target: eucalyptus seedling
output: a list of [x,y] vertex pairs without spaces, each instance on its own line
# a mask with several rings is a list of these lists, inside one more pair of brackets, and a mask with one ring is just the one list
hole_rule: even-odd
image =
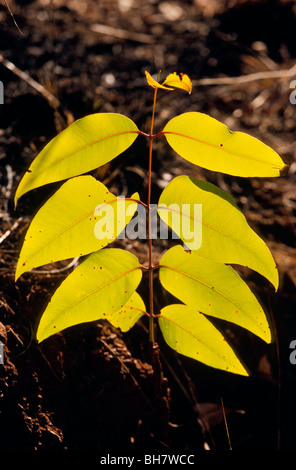
[[[266,244],[250,227],[231,196],[211,183],[181,175],[171,180],[161,193],[157,204],[152,204],[151,189],[152,176],[153,142],[162,135],[175,152],[193,164],[211,170],[241,177],[279,177],[285,165],[277,153],[259,140],[244,133],[231,131],[223,124],[209,116],[198,112],[187,112],[171,119],[160,132],[154,134],[154,114],[158,90],[173,90],[177,88],[191,93],[191,81],[187,75],[169,74],[162,85],[146,72],[147,83],[154,89],[153,109],[149,133],[142,132],[132,120],[120,114],[112,113],[93,114],[76,121],[50,141],[34,160],[20,182],[15,195],[15,204],[22,195],[43,185],[65,180],[58,190],[47,200],[34,217],[27,231],[17,264],[16,279],[25,272],[49,263],[88,255],[65,279],[53,294],[40,319],[36,335],[39,342],[62,330],[81,323],[104,319],[126,333],[144,314],[149,316],[149,343],[155,345],[154,330],[157,321],[167,344],[179,353],[216,368],[237,374],[248,375],[248,371],[221,333],[207,317],[220,318],[244,328],[268,343],[273,339],[265,310],[250,289],[231,265],[245,266],[263,276],[277,289],[279,280],[276,264]],[[138,193],[125,197],[115,197],[102,182],[89,175],[83,175],[109,162],[131,146],[139,135],[146,137],[148,142],[148,197],[144,202]],[[142,265],[134,254],[124,249],[107,246],[130,231],[140,207],[147,216],[149,257],[147,266]],[[153,226],[157,215],[163,227],[171,229],[180,240],[165,252],[157,265],[153,265]],[[156,312],[153,297],[153,279],[157,271],[161,285],[178,300]],[[148,306],[137,291],[142,278],[143,271],[148,271]]]

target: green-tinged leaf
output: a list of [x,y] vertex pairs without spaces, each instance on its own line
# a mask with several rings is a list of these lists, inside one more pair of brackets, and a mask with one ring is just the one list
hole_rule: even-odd
[[112,241],[120,234],[135,212],[138,204],[131,199],[139,199],[139,195],[135,194],[129,199],[118,198],[108,191],[107,187],[90,176],[81,176],[69,180],[63,184],[49,200],[42,206],[33,219],[26,234],[16,269],[16,279],[23,273],[34,268],[60,260],[72,258],[88,254],[102,248]]
[[[275,262],[265,242],[250,228],[243,213],[239,210],[231,196],[210,183],[194,179],[187,176],[179,176],[172,180],[166,187],[160,196],[158,212],[160,216],[174,231],[182,239],[189,249],[198,249],[198,255],[207,258],[229,264],[237,264],[248,267],[266,277],[277,290],[279,279]],[[183,228],[190,218],[190,233]],[[196,209],[202,203],[202,218]],[[187,237],[192,237],[189,242]]]
[[144,303],[140,295],[136,291],[127,302],[121,309],[114,313],[109,314],[101,318],[104,318],[110,322],[114,327],[119,328],[122,332],[126,332],[132,328],[135,324],[142,316],[146,314],[146,308]]
[[181,156],[192,163],[208,169],[237,176],[248,177],[254,176],[263,177],[272,177],[279,176],[285,167],[284,163],[278,154],[272,149],[257,139],[247,134],[240,132],[232,132],[226,126],[210,116],[196,112],[189,112],[180,115],[170,120],[163,130],[163,132],[170,146]]
[[132,254],[124,250],[112,248],[107,248],[92,254],[75,269],[61,284],[55,292],[41,317],[36,336],[39,342],[64,329],[74,325],[107,317],[123,308],[137,288],[142,276],[141,267],[137,258]]
[[25,193],[33,189],[46,184],[63,180],[92,170],[110,161],[129,147],[135,140],[139,132],[137,126],[128,118],[120,114],[108,113],[100,113],[90,115],[76,121],[50,141],[34,160],[22,179],[17,189],[15,196],[15,205],[20,197]]
[[181,354],[199,361],[209,366],[237,374],[248,376],[247,372],[223,336],[206,317],[196,310],[185,305],[176,304],[170,305],[162,309],[159,318],[159,325],[165,340],[169,346]]
[[159,275],[160,281],[164,288],[177,298],[187,305],[205,314],[234,323],[248,330],[267,342],[271,342],[271,331],[264,310],[254,295],[246,284],[232,268],[221,263],[199,257],[196,251],[187,252],[180,246],[175,246],[167,251],[160,260],[160,270]]

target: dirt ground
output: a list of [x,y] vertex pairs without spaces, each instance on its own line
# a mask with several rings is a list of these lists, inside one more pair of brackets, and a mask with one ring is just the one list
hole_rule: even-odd
[[[293,450],[295,446],[295,406],[296,366],[290,363],[290,342],[296,338],[295,300],[296,270],[295,240],[296,194],[296,107],[290,101],[290,83],[296,76],[285,74],[296,62],[296,1],[189,0],[179,1],[133,0],[9,0],[0,2],[0,54],[0,78],[4,86],[4,104],[0,105],[0,181],[1,185],[0,270],[0,339],[4,346],[4,364],[0,366],[0,451],[72,450],[117,451],[176,451],[229,450],[221,403],[223,399],[232,448],[236,450]],[[155,201],[170,176],[186,174],[212,182],[233,195],[251,225],[270,247],[279,269],[280,287],[277,293],[260,277],[246,270],[242,272],[253,291],[263,300],[276,332],[276,341],[269,346],[247,332],[222,322],[218,323],[253,373],[249,378],[227,374],[174,354],[158,335],[163,369],[170,392],[170,414],[166,427],[160,401],[153,402],[153,372],[147,356],[147,326],[143,320],[126,335],[104,322],[79,325],[54,336],[38,345],[34,337],[37,321],[51,294],[69,272],[66,261],[25,274],[15,284],[14,273],[18,254],[24,234],[33,215],[53,191],[52,187],[41,188],[23,197],[15,211],[13,207],[14,192],[22,175],[44,144],[72,121],[94,112],[116,112],[128,115],[144,132],[148,129],[152,103],[152,91],[145,83],[144,70],[154,73],[186,72],[193,81],[193,94],[163,93],[158,99],[155,129],[175,115],[188,110],[204,112],[222,121],[232,129],[248,132],[272,146],[290,166],[287,174],[277,179],[235,178],[204,170],[185,162],[160,142],[154,153],[152,190]],[[96,174],[116,195],[139,191],[145,199],[147,166],[147,156],[137,140],[134,146]],[[265,79],[245,81],[234,79],[218,84],[201,82],[205,78],[237,77],[267,71]],[[28,76],[45,87],[58,101],[58,107],[30,83]],[[147,245],[137,242],[131,247],[143,263],[147,257]],[[156,284],[156,303],[164,294]],[[162,245],[155,242],[155,256],[161,253]],[[275,79],[269,76],[272,71],[281,71]]]

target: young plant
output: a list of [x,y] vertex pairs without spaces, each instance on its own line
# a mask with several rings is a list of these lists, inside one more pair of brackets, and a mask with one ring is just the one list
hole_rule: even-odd
[[[123,115],[110,113],[93,114],[76,121],[49,142],[32,163],[20,182],[15,195],[15,204],[22,195],[40,186],[59,181],[67,180],[43,205],[32,220],[23,243],[16,269],[16,279],[28,270],[56,261],[88,255],[58,287],[41,317],[36,336],[39,342],[60,331],[77,324],[102,319],[126,332],[144,315],[149,315],[149,344],[155,346],[154,328],[156,319],[167,344],[178,352],[216,368],[242,375],[248,375],[247,370],[218,329],[209,321],[208,316],[223,319],[248,330],[269,344],[272,338],[270,326],[263,308],[247,285],[230,265],[242,265],[258,272],[278,288],[278,272],[272,256],[264,241],[252,230],[231,196],[212,184],[186,176],[177,176],[165,187],[156,206],[151,204],[152,150],[154,140],[164,135],[168,144],[182,157],[192,163],[211,170],[242,177],[275,177],[280,175],[285,165],[277,153],[259,140],[244,133],[231,131],[223,124],[209,116],[198,112],[188,112],[172,118],[159,133],[154,133],[154,114],[158,89],[172,90],[179,88],[191,93],[191,82],[187,75],[170,74],[161,85],[146,72],[147,83],[154,89],[153,109],[149,134],[140,131],[134,122]],[[79,176],[109,162],[128,148],[140,134],[148,139],[148,200],[143,202],[137,192],[126,198],[116,197],[105,186],[90,175]],[[106,247],[127,232],[140,208],[147,214],[149,255],[148,266],[142,265],[135,255],[123,249]],[[158,265],[153,265],[153,244],[156,209],[163,228],[168,227],[184,242],[166,250]],[[165,306],[160,312],[155,312],[153,297],[153,275],[156,269],[163,287],[177,299],[177,303]],[[137,291],[142,278],[142,271],[148,271],[149,304],[147,308]]]

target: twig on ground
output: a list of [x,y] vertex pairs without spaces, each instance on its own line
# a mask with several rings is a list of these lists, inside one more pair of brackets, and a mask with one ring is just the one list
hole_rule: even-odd
[[296,64],[289,69],[278,70],[259,72],[239,76],[231,77],[204,78],[196,80],[193,80],[193,85],[205,86],[218,85],[232,85],[243,84],[259,80],[274,79],[289,78],[295,76],[296,72]]
[[75,257],[70,263],[65,266],[64,267],[50,270],[43,270],[27,271],[37,274],[58,274],[70,269],[75,266],[76,268],[79,258],[80,257]]
[[21,30],[15,19],[14,15],[7,1],[8,0],[4,0],[5,3],[10,15],[11,15],[13,22],[21,36],[25,36],[25,35]]
[[24,217],[19,217],[9,230],[6,231],[0,238],[0,244],[2,244],[10,235],[13,231],[17,229],[20,223],[22,222],[23,218]]
[[5,67],[11,71],[16,75],[27,83],[38,92],[43,95],[52,106],[56,109],[60,107],[60,103],[58,99],[51,93],[42,85],[32,78],[28,73],[23,71],[10,61],[8,59],[4,58],[2,54],[0,54],[0,61]]
[[96,33],[109,36],[115,37],[120,39],[129,40],[142,43],[149,44],[153,43],[154,41],[153,37],[149,35],[132,31],[124,30],[119,28],[115,28],[110,26],[96,23],[90,26],[90,30]]

